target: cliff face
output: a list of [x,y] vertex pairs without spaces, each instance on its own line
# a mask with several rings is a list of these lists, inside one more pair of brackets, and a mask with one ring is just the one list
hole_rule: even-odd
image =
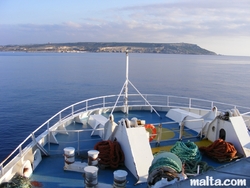
[[0,46],[0,51],[14,51],[37,52],[106,52],[119,53],[124,52],[127,50],[132,53],[151,53],[174,54],[186,54],[209,55],[216,55],[215,53],[202,48],[197,45],[193,44],[183,43],[107,43],[85,42],[78,43],[52,43],[44,44],[22,45],[12,45]]

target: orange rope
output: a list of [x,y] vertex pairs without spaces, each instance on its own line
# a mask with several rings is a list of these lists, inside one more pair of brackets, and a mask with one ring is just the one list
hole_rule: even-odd
[[237,151],[232,143],[224,141],[223,139],[219,139],[215,141],[212,144],[207,147],[203,146],[199,148],[200,150],[210,157],[211,157],[220,161],[232,160],[232,159],[236,157]]
[[99,163],[106,166],[110,166],[112,168],[118,168],[119,165],[124,162],[124,154],[121,148],[119,143],[116,141],[100,141],[102,142],[98,142],[94,147],[94,149],[99,151],[100,152],[98,156],[99,160],[100,159]]

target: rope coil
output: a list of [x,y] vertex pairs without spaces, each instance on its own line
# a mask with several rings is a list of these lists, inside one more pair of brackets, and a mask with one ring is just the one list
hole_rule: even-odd
[[226,161],[230,161],[236,158],[237,156],[237,151],[232,143],[224,141],[223,139],[219,139],[215,141],[212,144],[207,147],[203,147],[205,146],[199,148],[201,152],[203,152],[208,156],[221,162]]
[[99,164],[106,166],[108,166],[115,169],[121,164],[124,163],[124,158],[125,160],[124,154],[119,143],[116,141],[100,141],[102,142],[98,142],[94,147],[94,149],[99,151],[100,152],[98,156],[99,160],[100,158]]
[[201,161],[202,157],[199,150],[198,146],[193,142],[188,141],[188,142],[185,143],[180,141],[177,141],[174,146],[170,149],[170,153],[171,152],[175,154],[180,158],[182,162],[189,161],[193,161],[191,160],[197,161]]
[[149,169],[147,182],[149,186],[151,186],[155,184],[155,183],[159,181],[163,178],[168,179],[166,180],[171,181],[175,179],[180,180],[180,173],[182,173],[182,164],[180,159],[174,154],[170,152],[162,152],[155,155],[151,165]]
[[161,158],[160,158],[156,161],[158,162],[156,162],[150,166],[149,170],[149,174],[156,169],[160,168],[161,167],[166,166],[170,168],[179,173],[183,170],[182,169],[180,165],[178,165],[178,163],[174,160],[169,157],[163,157]]

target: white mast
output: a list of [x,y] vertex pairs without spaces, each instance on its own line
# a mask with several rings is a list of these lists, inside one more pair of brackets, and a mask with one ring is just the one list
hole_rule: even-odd
[[123,112],[127,114],[129,113],[128,96],[128,84],[130,84],[144,100],[151,108],[152,112],[153,110],[160,118],[160,116],[156,110],[154,108],[147,100],[139,91],[129,80],[128,77],[129,67],[129,63],[128,50],[126,50],[126,79],[124,84],[121,90],[111,112],[112,115],[114,111],[115,107],[116,109],[116,105],[117,105],[119,100],[122,95],[122,91],[124,91],[124,102],[123,106],[124,104]]
[[124,100],[124,113],[128,114],[129,111],[128,106],[128,86],[129,78],[128,80],[129,65],[129,61],[128,50],[126,50],[126,80],[124,86],[124,91],[125,95]]

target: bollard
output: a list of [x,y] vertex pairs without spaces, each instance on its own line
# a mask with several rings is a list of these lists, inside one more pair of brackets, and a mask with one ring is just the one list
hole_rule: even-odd
[[91,166],[97,166],[98,164],[98,157],[99,151],[95,150],[89,150],[88,153],[88,165]]
[[98,183],[98,168],[94,166],[88,166],[84,168],[84,180],[86,188],[92,188],[96,187],[96,186]]
[[114,175],[114,179],[113,188],[124,188],[126,187],[127,179],[126,181],[127,172],[123,170],[118,170],[113,173]]
[[64,149],[64,155],[65,165],[67,165],[71,164],[75,162],[75,148],[71,147],[67,147],[65,148]]

